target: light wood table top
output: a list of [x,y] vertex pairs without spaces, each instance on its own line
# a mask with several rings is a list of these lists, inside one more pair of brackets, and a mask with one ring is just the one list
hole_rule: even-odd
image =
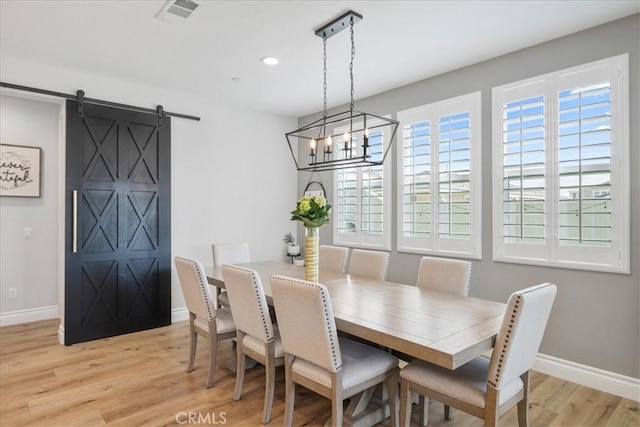
[[[374,280],[338,273],[319,271],[319,281],[329,290],[337,326],[339,330],[426,361],[451,369],[455,369],[493,347],[506,305],[501,303],[426,290],[414,286]],[[239,265],[256,271],[261,278],[267,299],[271,302],[270,276],[276,274],[304,280],[304,267],[273,261],[247,263]],[[224,282],[220,268],[206,268],[208,283],[218,287],[224,287]]]

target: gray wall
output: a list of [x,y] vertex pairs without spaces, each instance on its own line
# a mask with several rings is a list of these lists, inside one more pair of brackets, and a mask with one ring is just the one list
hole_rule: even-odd
[[[623,19],[389,91],[356,102],[356,109],[373,113],[394,115],[398,111],[476,91],[482,91],[482,120],[483,202],[482,217],[483,231],[483,261],[473,261],[471,296],[504,302],[513,291],[542,282],[558,284],[558,294],[540,352],[570,361],[633,377],[640,378],[640,319],[639,315],[640,257],[639,216],[640,150],[639,145],[640,15],[634,15]],[[500,85],[617,55],[629,53],[630,97],[631,227],[631,275],[616,274],[493,262],[492,257],[492,185],[491,176],[492,164],[491,88]],[[415,283],[420,255],[398,253],[396,249],[396,215],[397,199],[394,193],[392,220],[392,250],[388,280],[410,284]],[[333,194],[333,174],[326,172],[320,175],[331,201]],[[321,227],[321,242],[332,243],[332,227]],[[299,173],[299,194],[309,179],[309,172]],[[396,187],[395,149],[392,149],[393,175],[394,192]],[[320,115],[315,115],[299,118],[300,125],[308,123]],[[357,76],[364,71],[357,68],[357,58],[354,71],[357,92]],[[331,111],[343,111],[346,105]]]
[[[54,103],[42,102],[5,96],[0,96],[0,142],[8,144],[42,147],[41,198],[11,197],[0,197],[0,313],[54,306],[58,304],[58,267],[59,157],[58,134],[60,105]],[[32,239],[24,239],[23,233],[25,228],[32,228]],[[17,289],[17,297],[13,299],[8,298],[11,287]]]

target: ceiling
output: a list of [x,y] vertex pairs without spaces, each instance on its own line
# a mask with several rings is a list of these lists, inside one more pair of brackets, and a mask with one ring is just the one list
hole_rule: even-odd
[[[514,1],[195,1],[200,4],[193,16],[180,26],[154,18],[167,2],[150,0],[18,1],[0,0],[0,48],[3,61],[15,56],[39,60],[63,67],[134,83],[189,92],[246,108],[299,117],[322,109],[322,39],[314,35],[314,30],[350,9],[364,16],[355,26],[355,99],[362,98],[640,12],[640,1]],[[344,31],[328,39],[328,108],[349,102],[349,33]],[[265,66],[258,59],[268,55],[279,58],[280,65]]]

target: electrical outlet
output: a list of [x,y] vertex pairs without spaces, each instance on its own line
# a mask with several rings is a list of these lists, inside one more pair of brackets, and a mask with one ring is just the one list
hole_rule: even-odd
[[10,299],[14,299],[17,298],[17,288],[9,288],[9,297]]
[[31,239],[32,237],[32,229],[30,228],[25,228],[24,231],[24,238],[27,239]]

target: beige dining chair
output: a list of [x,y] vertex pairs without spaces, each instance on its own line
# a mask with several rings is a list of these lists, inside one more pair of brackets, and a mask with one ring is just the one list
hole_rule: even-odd
[[469,286],[472,266],[471,262],[461,260],[424,256],[421,260],[418,273],[417,282],[417,286],[422,288],[465,296],[469,295]]
[[341,273],[345,273],[347,267],[348,257],[348,248],[328,245],[319,245],[319,269],[321,270]]
[[174,261],[189,314],[190,340],[190,348],[189,361],[187,373],[193,370],[197,344],[197,336],[200,335],[209,340],[209,369],[205,387],[210,388],[213,384],[217,355],[217,345],[219,341],[235,337],[236,333],[236,327],[229,309],[216,309],[210,295],[209,287],[203,267],[199,262],[179,257],[175,257]]
[[268,424],[270,419],[274,395],[275,377],[275,367],[284,365],[284,355],[278,329],[272,323],[261,279],[255,271],[237,266],[222,265],[222,271],[237,331],[237,358],[236,385],[234,395],[234,400],[241,400],[245,369],[245,355],[265,366],[266,384],[262,424]]
[[515,292],[510,296],[490,361],[483,357],[479,357],[454,370],[444,368],[421,361],[413,361],[400,372],[401,399],[400,422],[402,426],[409,426],[412,391],[431,398],[483,419],[486,426],[495,426],[500,416],[517,404],[519,426],[528,426],[528,409],[529,373],[537,354],[557,290],[555,285],[546,283]]
[[347,272],[348,274],[382,281],[386,280],[389,260],[389,253],[385,252],[359,249],[353,249],[349,258],[349,266]]
[[[416,285],[421,288],[464,296],[468,296],[472,263],[467,261],[452,259],[425,256],[421,258]],[[425,398],[421,395],[419,398],[420,425],[426,426],[426,419],[428,408],[425,402]],[[450,407],[445,404],[444,409],[445,420],[450,419]]]
[[332,425],[341,427],[343,418],[343,400],[384,382],[388,390],[392,426],[397,426],[397,411],[398,359],[385,351],[357,342],[338,337],[334,316],[327,288],[321,284],[281,276],[273,275],[270,282],[285,355],[285,426],[292,426],[295,395],[295,384],[299,384],[308,389],[332,400]]
[[[240,243],[216,243],[212,244],[213,260],[214,267],[219,267],[225,264],[229,265],[247,263],[251,262],[250,256],[249,245],[245,241]],[[230,305],[227,292],[219,288],[216,288],[216,300],[218,307],[224,306],[229,307]]]

